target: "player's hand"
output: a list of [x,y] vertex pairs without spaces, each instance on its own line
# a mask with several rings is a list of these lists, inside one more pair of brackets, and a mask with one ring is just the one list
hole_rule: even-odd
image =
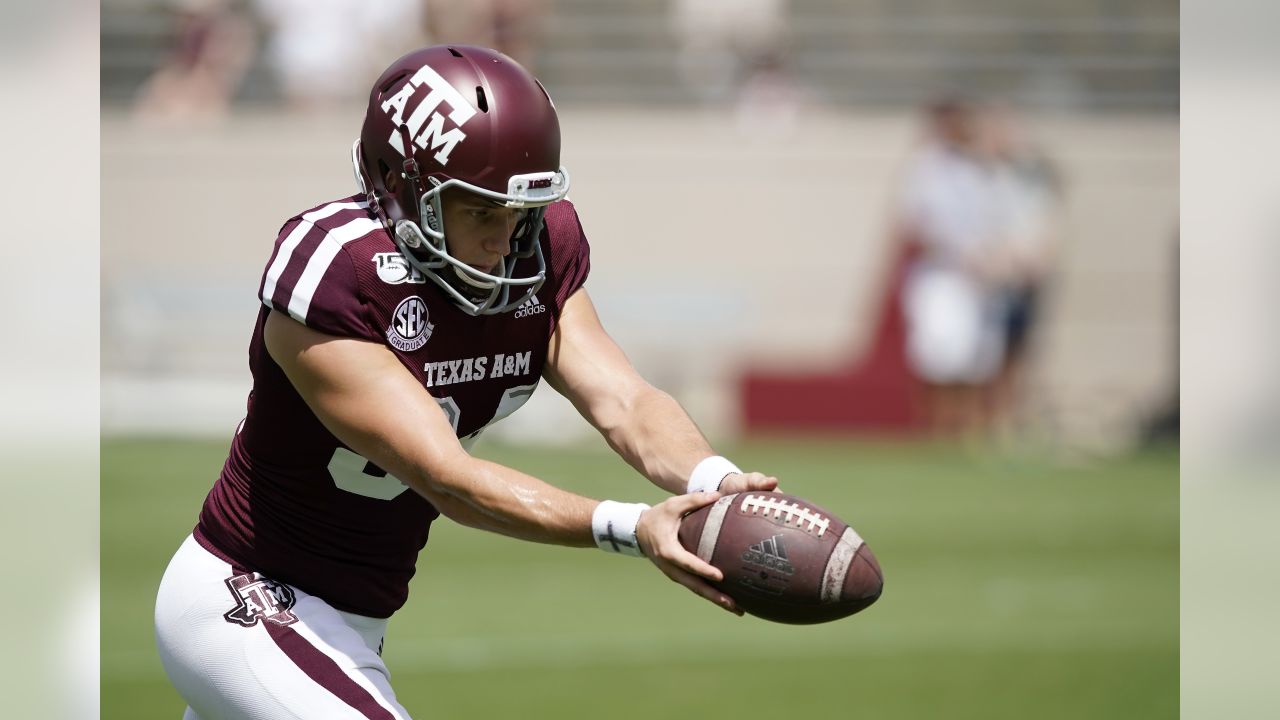
[[722,480],[719,490],[721,495],[729,495],[742,492],[765,492],[778,490],[778,481],[776,477],[766,475],[756,472],[748,473],[734,473],[727,476]]
[[677,536],[683,515],[715,502],[721,497],[721,493],[693,493],[674,496],[642,513],[637,524],[636,533],[642,552],[669,578],[718,606],[739,616],[743,614],[730,597],[709,584],[708,580],[716,582],[724,580],[721,571],[684,549]]

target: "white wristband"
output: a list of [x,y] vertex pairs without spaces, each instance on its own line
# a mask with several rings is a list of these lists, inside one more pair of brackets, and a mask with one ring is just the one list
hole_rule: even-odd
[[742,472],[738,467],[724,457],[716,455],[708,457],[699,462],[692,472],[687,488],[687,493],[702,492],[714,492],[718,490],[723,480],[727,475]]
[[651,506],[643,503],[623,503],[608,500],[600,502],[593,513],[592,522],[593,536],[598,547],[607,552],[639,557],[643,555],[636,533],[638,521],[642,513]]

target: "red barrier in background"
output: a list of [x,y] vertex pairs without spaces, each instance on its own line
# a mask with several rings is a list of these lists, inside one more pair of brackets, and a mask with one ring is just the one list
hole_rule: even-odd
[[908,435],[920,433],[926,428],[925,418],[917,398],[917,382],[908,367],[905,351],[906,328],[901,305],[902,288],[910,261],[917,253],[915,244],[899,243],[889,280],[880,299],[875,331],[867,351],[843,368],[825,372],[798,372],[747,370],[739,380],[741,427],[745,434],[780,433],[804,431],[859,431],[877,434]]

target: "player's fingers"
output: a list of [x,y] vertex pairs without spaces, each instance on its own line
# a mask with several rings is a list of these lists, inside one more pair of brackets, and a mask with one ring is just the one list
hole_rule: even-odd
[[728,495],[743,492],[761,492],[776,491],[778,484],[777,477],[769,476],[755,472],[748,473],[732,474],[725,478],[720,487],[721,495]]
[[665,502],[670,503],[672,509],[679,516],[692,512],[700,508],[711,504],[720,499],[721,494],[717,492],[696,492],[672,497]]
[[723,572],[677,544],[673,547],[665,548],[661,555],[663,560],[668,564],[687,573],[705,578],[715,582],[723,581]]
[[700,578],[676,567],[670,567],[667,573],[670,578],[696,594],[724,609],[739,616],[745,614],[728,595],[718,590]]

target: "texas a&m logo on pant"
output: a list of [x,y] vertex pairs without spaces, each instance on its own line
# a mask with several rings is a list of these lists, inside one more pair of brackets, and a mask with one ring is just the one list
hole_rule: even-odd
[[298,621],[297,616],[290,611],[297,599],[289,586],[270,579],[261,577],[256,573],[247,573],[224,579],[226,584],[238,605],[223,616],[228,622],[251,628],[263,619],[284,627]]

